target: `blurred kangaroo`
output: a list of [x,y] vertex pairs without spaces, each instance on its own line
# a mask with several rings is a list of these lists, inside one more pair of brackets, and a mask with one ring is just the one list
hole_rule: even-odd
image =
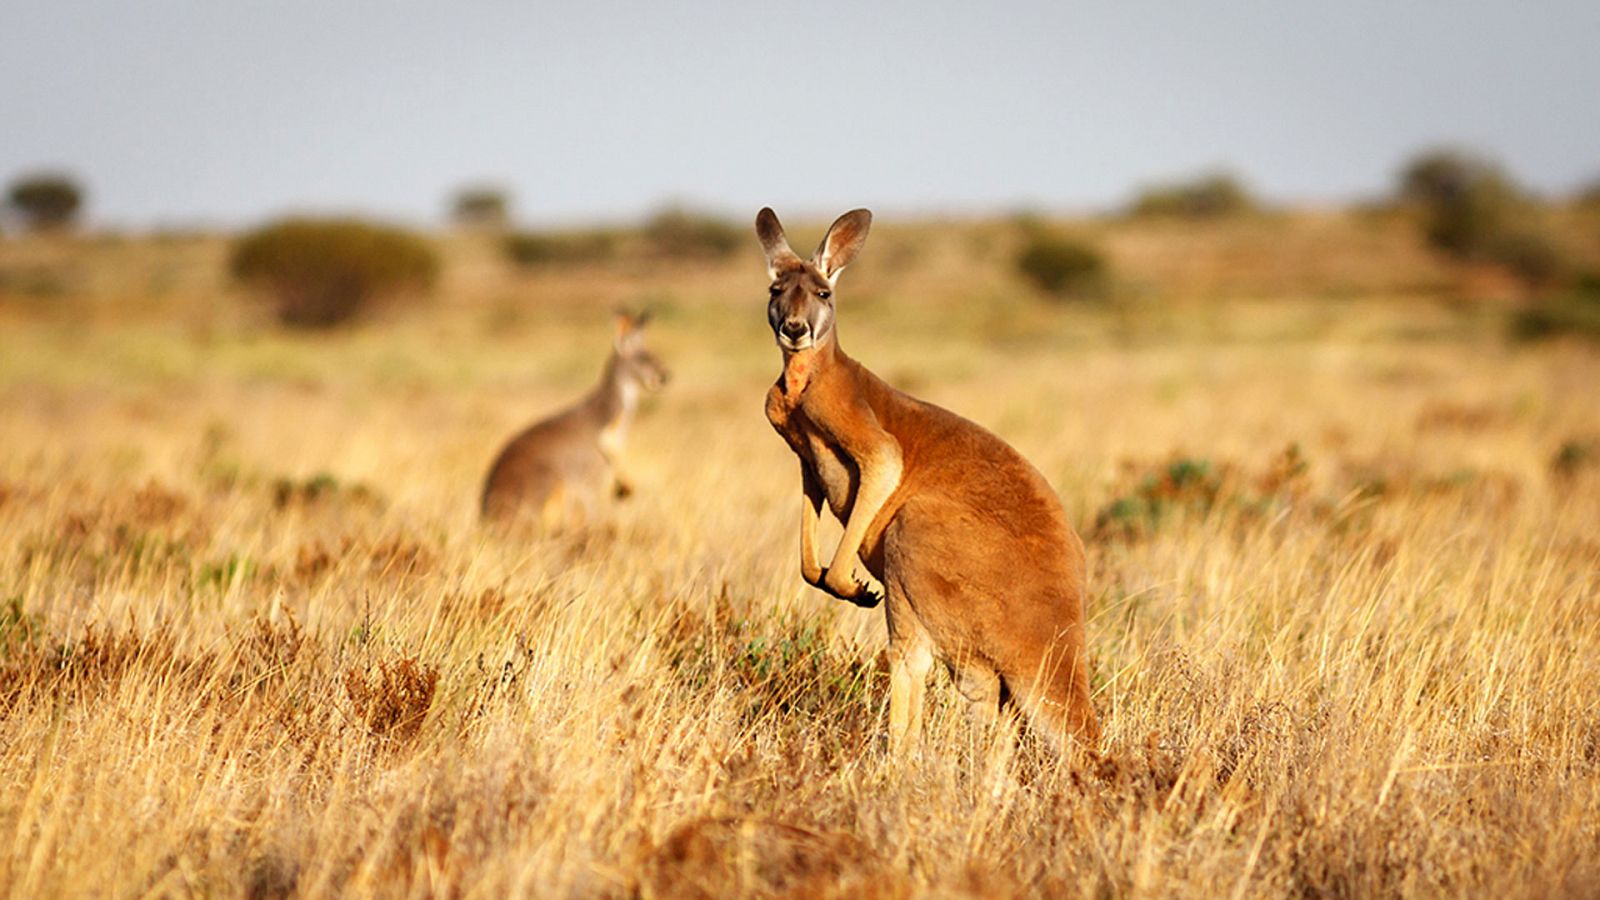
[[[946,664],[976,719],[992,722],[1002,704],[1018,704],[1037,730],[1061,746],[1069,734],[1091,744],[1098,739],[1098,723],[1090,702],[1083,618],[1084,548],[1047,480],[1006,442],[969,420],[898,391],[846,354],[837,343],[835,287],[840,273],[859,253],[870,229],[871,213],[861,208],[837,218],[809,261],[792,251],[776,214],[764,207],[755,220],[770,275],[768,320],[784,359],[784,370],[766,396],[767,418],[799,458],[802,484],[801,575],[808,584],[867,609],[886,599],[890,670],[890,746],[901,752],[916,747],[920,734],[926,677],[936,658]],[[823,567],[815,540],[823,501],[845,528],[829,564]],[[858,559],[882,587],[865,586],[853,572]]]
[[513,437],[493,462],[482,493],[481,509],[484,519],[496,521],[535,517],[546,529],[592,513],[607,491],[619,498],[632,494],[632,484],[625,476],[621,456],[641,392],[659,390],[669,379],[668,369],[645,347],[642,330],[649,316],[617,312],[614,343],[598,385],[573,406],[535,424]]

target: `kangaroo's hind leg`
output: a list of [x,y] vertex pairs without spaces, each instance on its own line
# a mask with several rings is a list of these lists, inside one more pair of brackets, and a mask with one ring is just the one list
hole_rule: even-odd
[[1064,749],[1070,737],[1093,750],[1099,739],[1099,724],[1090,700],[1087,665],[1084,651],[1081,625],[1063,631],[1057,639],[1038,653],[1017,661],[1004,675],[1005,687],[1013,696],[1033,727],[1057,747]]
[[957,689],[966,702],[968,718],[972,725],[983,734],[988,734],[999,721],[1002,687],[1001,678],[994,668],[984,661],[972,658],[958,658],[950,662],[950,674]]
[[926,629],[907,602],[903,590],[892,580],[886,584],[887,601],[886,606],[889,637],[888,657],[890,669],[889,740],[891,752],[899,757],[918,750],[921,735],[927,678],[934,662],[934,644]]

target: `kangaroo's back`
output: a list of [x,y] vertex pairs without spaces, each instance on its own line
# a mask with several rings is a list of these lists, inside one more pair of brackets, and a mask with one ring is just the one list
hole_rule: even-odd
[[[821,379],[805,401],[806,416],[832,418],[848,414],[850,403],[865,408],[899,448],[903,472],[899,485],[884,505],[862,549],[863,559],[874,555],[873,535],[880,532],[903,504],[915,497],[936,498],[977,511],[978,515],[1020,538],[1047,537],[1061,541],[1073,534],[1057,496],[1043,475],[1009,444],[984,427],[956,413],[896,389],[860,363],[838,349],[833,369],[842,384],[827,384],[833,379]],[[831,478],[827,487],[829,505],[836,515],[846,515],[853,505],[855,481],[840,478],[836,492]],[[813,437],[800,439],[814,445],[828,443]]]
[[1073,734],[1092,741],[1099,731],[1090,700],[1083,626],[1086,563],[1082,544],[1049,482],[1021,454],[987,429],[935,405],[909,399],[888,415],[887,428],[905,448],[907,474],[874,558],[894,596],[898,594],[961,683],[995,682],[1051,737]]
[[532,514],[548,519],[559,518],[559,508],[576,489],[602,477],[606,464],[599,452],[599,436],[605,424],[583,403],[566,411],[536,423],[513,437],[497,455],[486,478],[481,499],[481,513],[486,519],[501,520]]

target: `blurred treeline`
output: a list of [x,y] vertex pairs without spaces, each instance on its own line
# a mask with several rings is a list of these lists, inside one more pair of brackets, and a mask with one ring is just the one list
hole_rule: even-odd
[[[747,224],[691,207],[669,206],[634,224],[584,228],[532,229],[517,227],[515,197],[491,182],[467,184],[445,199],[453,230],[433,233],[357,217],[288,217],[230,236],[226,276],[237,292],[264,306],[283,327],[319,329],[350,325],[382,308],[426,302],[437,295],[441,272],[452,264],[442,244],[466,235],[492,252],[506,269],[523,272],[598,272],[690,264],[714,266],[733,258],[750,243]],[[1352,204],[1341,213],[1411,242],[1438,269],[1455,273],[1446,289],[1468,294],[1497,294],[1515,302],[1512,333],[1524,339],[1566,333],[1600,336],[1600,180],[1562,197],[1539,196],[1493,159],[1459,150],[1439,149],[1421,153],[1400,166],[1388,195]],[[1018,286],[1047,302],[1110,305],[1164,292],[1161,280],[1139,254],[1109,250],[1107,241],[1132,229],[1150,235],[1257,234],[1260,240],[1230,246],[1240,269],[1271,267],[1277,254],[1324,254],[1327,270],[1364,252],[1330,232],[1320,249],[1304,221],[1317,213],[1284,209],[1257,195],[1242,178],[1223,169],[1141,188],[1119,211],[1067,220],[1024,211],[987,228],[973,227],[969,247],[980,253],[999,244]],[[9,183],[1,219],[10,244],[79,242],[89,198],[84,182],[69,173],[26,172]],[[40,308],[75,290],[72,271],[22,252],[0,255],[0,303]],[[1338,294],[1348,288],[1335,276],[1324,285],[1298,285],[1317,293]],[[1274,244],[1274,232],[1301,238]]]

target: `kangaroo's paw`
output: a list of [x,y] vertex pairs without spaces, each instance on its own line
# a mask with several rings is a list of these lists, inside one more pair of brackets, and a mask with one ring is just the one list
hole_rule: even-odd
[[842,577],[833,576],[830,569],[823,567],[819,581],[815,586],[834,597],[851,603],[862,608],[875,608],[885,599],[881,590],[875,586],[861,583],[854,578],[853,574],[847,574]]

